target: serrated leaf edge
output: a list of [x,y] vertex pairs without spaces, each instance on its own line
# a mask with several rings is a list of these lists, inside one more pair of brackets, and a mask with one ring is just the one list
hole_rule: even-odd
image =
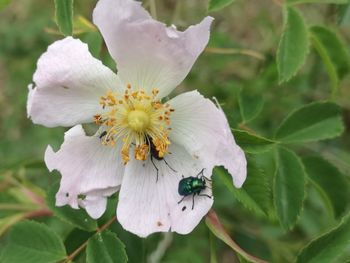
[[306,249],[314,242],[319,239],[327,235],[333,231],[337,229],[342,225],[348,220],[350,220],[350,212],[344,216],[341,220],[339,224],[338,224],[334,227],[322,234],[310,240],[307,245],[306,245],[302,248],[298,254],[295,262],[297,262],[297,260],[299,257],[303,252]]
[[227,3],[221,6],[214,8],[216,7],[212,8],[210,7],[211,3],[214,0],[209,0],[207,7],[207,12],[219,11],[221,9],[226,8],[224,7],[228,6],[234,2],[236,0],[231,0]]
[[275,188],[277,175],[279,164],[279,152],[278,154],[279,149],[276,150],[276,154],[275,158],[276,158],[275,164],[276,162],[276,167],[275,176],[273,182],[273,202],[276,213],[277,219],[280,224],[285,230],[289,231],[293,229],[299,220],[304,209],[304,203],[307,197],[307,190],[306,192],[307,184],[307,180],[308,174],[307,176],[306,170],[302,161],[300,157],[293,151],[285,147],[279,146],[280,148],[285,150],[293,154],[296,158],[301,166],[304,173],[303,179],[304,183],[304,191],[302,203],[301,208],[299,212],[296,217],[295,222],[290,225],[287,226],[283,224],[280,219],[277,212],[277,208],[275,200],[276,200],[275,195]]
[[[307,49],[304,55],[303,62],[298,67],[295,71],[290,77],[285,79],[281,79],[280,68],[277,58],[276,60],[278,73],[279,78],[278,82],[280,86],[283,82],[287,82],[295,76],[303,65],[305,64],[306,60],[307,57],[310,51],[310,35],[308,29],[307,31],[307,26],[303,17],[297,10],[287,5],[285,5],[283,9],[283,17],[288,16],[287,11],[288,13],[288,9],[291,9],[295,11],[301,19],[303,23],[305,26],[306,33],[308,37],[307,38]],[[283,22],[283,31],[278,45],[276,57],[279,57],[279,55],[281,51],[280,46],[287,30],[287,26],[286,26],[288,22],[286,17]]]
[[[42,223],[32,220],[26,220],[19,222],[16,224],[12,226],[15,227],[22,224],[32,224],[40,227],[41,228],[47,228],[45,229],[52,233],[53,236],[59,240],[59,244],[61,247],[62,251],[64,251],[65,256],[61,258],[63,259],[67,256],[67,252],[65,247],[59,235],[53,230],[46,225],[47,224]],[[11,232],[10,233],[11,235]]]
[[[294,143],[298,143],[311,142],[315,140],[303,140],[302,142],[298,141],[284,141],[280,139],[278,140],[276,137],[278,132],[282,126],[286,123],[289,118],[297,112],[308,107],[315,106],[313,105],[320,104],[331,104],[336,105],[339,109],[340,110],[341,109],[339,105],[333,102],[328,101],[324,100],[326,101],[316,101],[302,106],[298,108],[291,111],[283,120],[276,130],[276,131],[274,135],[274,140],[284,144]],[[341,131],[339,135],[329,136],[331,137],[323,138],[322,140],[326,139],[330,139],[335,138],[339,136],[343,133],[345,129],[342,117],[340,115],[340,119],[343,125]],[[341,111],[338,112],[341,113]]]

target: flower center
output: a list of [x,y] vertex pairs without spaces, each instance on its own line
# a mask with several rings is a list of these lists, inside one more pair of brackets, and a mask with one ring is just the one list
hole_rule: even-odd
[[94,122],[103,127],[104,132],[102,132],[100,137],[104,145],[109,145],[114,146],[119,139],[122,143],[121,155],[125,164],[130,160],[129,153],[130,148],[134,146],[134,157],[138,160],[145,160],[150,153],[151,148],[156,150],[159,157],[163,157],[168,151],[168,147],[170,144],[168,137],[170,121],[170,116],[174,109],[170,108],[170,104],[164,104],[156,97],[159,91],[153,88],[151,95],[146,94],[142,89],[133,90],[129,84],[123,93],[108,91],[106,95],[100,98],[100,104],[106,113],[100,114],[94,116]]
[[150,117],[145,111],[139,110],[132,110],[128,115],[128,124],[130,128],[136,132],[142,132],[146,130],[149,126],[150,122]]

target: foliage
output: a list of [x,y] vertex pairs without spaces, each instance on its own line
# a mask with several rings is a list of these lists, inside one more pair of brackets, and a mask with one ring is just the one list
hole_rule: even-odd
[[179,90],[199,89],[207,97],[216,97],[229,119],[235,139],[247,156],[248,178],[241,189],[234,188],[230,177],[223,168],[216,168],[213,173],[214,208],[193,232],[186,236],[155,234],[145,239],[141,239],[122,229],[116,220],[115,211],[117,196],[109,198],[107,212],[98,220],[91,219],[84,210],[55,206],[55,194],[58,188],[57,173],[49,174],[43,161],[43,154],[48,143],[57,149],[63,139],[64,128],[47,129],[32,124],[25,114],[27,86],[31,82],[37,59],[47,48],[49,44],[66,35],[72,35],[87,43],[92,54],[114,70],[115,64],[108,54],[100,34],[91,21],[91,11],[97,2],[91,0],[77,1],[69,0],[46,1],[42,0],[14,1],[0,0],[0,106],[0,262],[132,262],[150,262],[158,256],[160,262],[168,263],[183,262],[345,262],[350,260],[350,216],[349,212],[350,194],[350,88],[350,58],[349,53],[350,25],[349,0],[305,0],[235,1],[231,0],[143,1],[146,8],[156,4],[158,19],[183,28],[198,21],[208,13],[215,18],[209,45]]
[[56,10],[55,14],[56,18],[56,22],[60,30],[65,36],[70,35],[72,35],[73,27],[73,0],[55,0],[55,10]]
[[57,235],[56,233],[49,229],[46,225],[30,221],[24,221],[15,225],[11,230],[8,237],[9,239],[7,244],[4,249],[0,260],[5,263],[16,262],[56,262],[65,258],[66,255],[63,243]]
[[303,18],[296,9],[290,8],[285,8],[283,13],[284,25],[282,36],[279,45],[277,53],[277,64],[279,71],[279,81],[282,82],[287,81],[293,77],[304,63],[309,49],[309,41],[307,29],[306,25]]
[[87,262],[90,263],[98,262],[115,263],[123,263],[127,262],[127,257],[125,251],[124,244],[118,239],[114,233],[106,231],[95,235],[94,237],[90,239],[87,245]]

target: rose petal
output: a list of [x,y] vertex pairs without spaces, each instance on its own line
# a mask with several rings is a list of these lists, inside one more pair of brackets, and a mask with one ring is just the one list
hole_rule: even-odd
[[29,92],[27,104],[27,113],[34,123],[41,124],[48,127],[63,126],[72,126],[76,124],[83,123],[92,122],[94,115],[102,111],[99,101],[100,97],[104,95],[109,89],[117,89],[121,85],[117,76],[109,69],[91,55],[86,44],[79,40],[68,37],[51,44],[47,51],[42,55],[38,61],[37,68],[33,78],[35,85],[29,85]]
[[185,78],[199,55],[203,50],[207,44],[209,39],[209,30],[213,17],[207,17],[199,24],[190,27],[184,32],[177,31],[174,27],[166,27],[164,24],[152,19],[148,13],[143,9],[139,2],[128,0],[100,0],[97,5],[94,11],[93,16],[94,23],[98,26],[104,38],[110,53],[117,63],[118,67],[118,74],[124,83],[129,83],[136,88],[141,88],[149,92],[154,88],[160,89],[159,97],[163,97],[167,95]]
[[[117,219],[125,229],[134,233],[141,237],[145,237],[154,232],[159,232],[174,231],[183,234],[191,232],[201,219],[209,210],[213,203],[213,199],[205,196],[195,196],[194,201],[194,207],[192,211],[192,195],[185,197],[181,203],[177,203],[184,197],[179,195],[178,190],[178,186],[180,181],[183,177],[196,176],[204,167],[196,160],[189,155],[183,147],[171,145],[170,152],[165,158],[171,168],[169,168],[163,160],[159,161],[154,159],[154,163],[159,170],[159,181],[156,180],[157,176],[156,170],[150,159],[143,163],[139,161],[132,160],[126,167],[126,168],[119,196],[119,201],[117,209]],[[211,195],[211,188],[206,188],[200,194]],[[172,171],[174,168],[176,172]]]
[[175,109],[171,116],[171,126],[172,130],[170,134],[170,140],[185,147],[192,156],[213,167],[217,165],[223,165],[229,172],[233,178],[234,186],[241,187],[246,178],[246,159],[244,153],[236,143],[232,134],[226,118],[222,110],[217,108],[210,100],[206,99],[196,91],[192,91],[180,95],[169,101],[170,106]]
[[99,218],[102,216],[106,209],[107,204],[107,200],[106,196],[102,196],[88,195],[85,199],[80,201],[79,204],[79,205],[85,209],[90,216],[91,217],[95,219]]
[[[58,170],[62,176],[59,190],[56,196],[56,206],[62,206],[68,204],[72,207],[77,209],[80,202],[84,208],[85,206],[91,216],[95,218],[101,215],[105,209],[105,200],[101,200],[114,193],[119,189],[124,171],[124,166],[120,158],[120,147],[111,147],[102,145],[99,136],[87,137],[81,125],[77,125],[65,133],[65,139],[59,151],[55,153],[49,145],[45,154],[45,162],[49,170]],[[83,197],[78,196],[83,195]]]

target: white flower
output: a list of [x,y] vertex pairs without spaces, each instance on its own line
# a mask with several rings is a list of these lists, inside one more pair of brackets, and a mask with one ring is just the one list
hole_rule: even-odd
[[[189,195],[179,202],[184,197],[178,194],[179,181],[184,177],[195,177],[201,170],[209,180],[214,166],[222,165],[231,173],[235,187],[241,187],[246,177],[246,159],[241,149],[236,145],[224,113],[211,102],[196,91],[184,93],[166,102],[161,99],[168,95],[186,76],[199,55],[207,45],[212,17],[207,17],[200,23],[182,32],[152,19],[138,2],[130,0],[99,0],[93,14],[93,20],[103,35],[109,51],[118,65],[118,76],[89,54],[87,45],[71,37],[53,43],[40,58],[33,79],[35,86],[30,84],[27,107],[28,115],[34,123],[52,127],[59,126],[74,127],[67,131],[61,148],[55,153],[49,145],[45,154],[45,161],[50,171],[57,169],[62,175],[60,187],[56,197],[56,206],[68,205],[76,209],[83,206],[92,218],[98,218],[104,213],[108,196],[120,190],[117,212],[117,219],[124,228],[142,237],[161,231],[173,231],[184,234],[190,233],[212,206],[213,198]],[[101,126],[95,136],[86,136],[81,124],[93,122]],[[210,181],[203,179],[206,183],[200,194],[211,196]]]

